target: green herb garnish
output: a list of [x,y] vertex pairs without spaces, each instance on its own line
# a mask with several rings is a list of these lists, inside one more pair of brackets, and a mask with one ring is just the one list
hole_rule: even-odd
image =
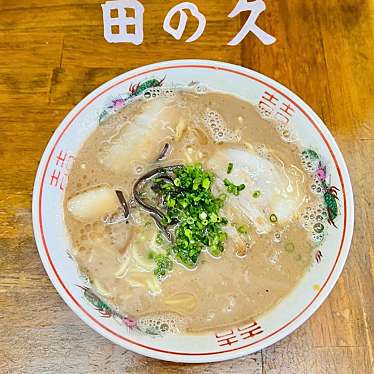
[[154,273],[158,278],[162,278],[165,277],[168,272],[172,269],[173,263],[172,258],[168,252],[166,253],[155,254],[153,257],[153,261],[154,260],[156,264],[156,269],[155,267]]
[[160,233],[158,233],[156,237],[156,241],[155,239],[156,244],[161,245],[163,244],[165,240],[162,234]]
[[271,214],[269,218],[271,223],[276,223],[278,220],[277,216],[275,214]]
[[[169,246],[170,255],[174,255],[176,259],[189,268],[195,267],[198,261],[201,252],[206,249],[214,256],[220,256],[224,248],[224,242],[226,238],[226,234],[222,231],[222,226],[227,224],[227,219],[220,215],[220,210],[224,204],[224,199],[220,197],[215,197],[211,191],[211,188],[214,181],[214,176],[211,172],[203,170],[201,165],[188,165],[175,170],[175,178],[173,184],[166,184],[162,181],[155,181],[158,185],[166,210],[166,223],[170,223],[173,219],[179,222],[175,230],[175,242]],[[156,256],[155,259],[157,266],[155,274],[162,277],[164,268],[169,270],[169,262]],[[163,266],[159,266],[158,261],[161,265],[165,262],[168,266]]]
[[236,227],[238,233],[242,234],[246,234],[248,233],[248,229],[245,225],[241,225]]
[[227,188],[227,190],[228,192],[233,194],[236,196],[238,196],[241,191],[244,190],[246,186],[244,184],[236,185],[229,180],[228,179],[224,179],[224,184]]
[[233,168],[233,163],[230,162],[228,165],[227,170],[227,174],[230,174],[232,172]]
[[257,190],[253,192],[252,197],[255,198],[259,198],[261,194],[262,193],[258,190]]

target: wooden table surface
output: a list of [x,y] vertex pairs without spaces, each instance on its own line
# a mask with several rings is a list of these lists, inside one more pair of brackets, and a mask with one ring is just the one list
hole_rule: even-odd
[[[175,40],[161,29],[165,13],[179,1],[143,0],[145,8],[145,37],[143,45],[109,44],[104,40],[100,0],[0,0],[0,328],[0,373],[282,373],[372,373],[374,342],[374,221],[373,217],[374,183],[374,2],[370,0],[267,0],[267,10],[259,17],[258,24],[278,39],[274,45],[264,46],[252,33],[237,47],[226,46],[245,21],[245,16],[231,19],[227,17],[237,0],[194,0],[208,20],[205,32],[199,41],[189,44]],[[309,103],[325,122],[339,144],[348,165],[355,194],[356,222],[351,252],[342,275],[330,296],[314,316],[293,334],[271,347],[252,355],[228,362],[200,365],[181,365],[145,358],[114,345],[93,331],[71,312],[54,289],[44,271],[34,243],[31,222],[31,195],[36,168],[43,151],[52,133],[71,108],[98,85],[125,71],[148,63],[175,58],[201,58],[222,60],[242,65],[263,73],[287,86]],[[188,30],[193,32],[194,22]]]

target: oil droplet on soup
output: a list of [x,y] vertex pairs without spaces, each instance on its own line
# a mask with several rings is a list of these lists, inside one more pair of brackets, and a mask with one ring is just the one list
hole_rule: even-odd
[[[312,240],[311,229],[317,225],[322,232],[325,223],[319,195],[312,192],[311,185],[315,190],[315,180],[303,170],[297,143],[283,139],[275,125],[263,119],[252,105],[236,97],[214,92],[197,93],[185,89],[164,94],[161,87],[156,96],[149,95],[126,105],[122,110],[112,115],[96,129],[82,146],[71,171],[64,201],[65,221],[73,243],[73,256],[99,296],[122,313],[136,319],[146,330],[162,332],[202,332],[249,321],[271,309],[295,287],[310,265],[316,240]],[[185,189],[189,182],[190,200],[184,207]],[[193,217],[191,205],[199,212]]]

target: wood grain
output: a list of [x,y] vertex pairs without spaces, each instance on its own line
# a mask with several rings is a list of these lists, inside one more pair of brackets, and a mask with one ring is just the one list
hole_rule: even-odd
[[[258,20],[258,24],[278,39],[273,46],[264,46],[254,35],[249,35],[239,46],[229,47],[225,44],[234,36],[246,19],[244,15],[231,20],[226,17],[237,1],[194,0],[209,21],[205,33],[197,42],[189,44],[175,40],[161,29],[166,11],[180,1],[145,0],[145,40],[141,46],[108,44],[103,37],[100,0],[17,0],[1,0],[0,6],[0,270],[0,373],[254,373],[277,374],[372,373],[374,360],[374,217],[372,213],[374,175],[374,4],[371,0],[281,1],[266,1],[267,9]],[[31,215],[31,196],[34,177],[39,160],[51,134],[70,109],[95,87],[122,72],[147,63],[176,58],[202,58],[222,60],[243,65],[265,74],[286,85],[304,99],[323,119],[335,137],[347,161],[355,194],[356,216],[355,232],[351,252],[342,275],[330,296],[314,316],[292,335],[261,352],[236,360],[223,363],[200,365],[181,365],[162,362],[142,357],[113,345],[95,333],[79,320],[60,299],[42,268],[32,236]],[[190,23],[183,39],[193,32],[194,24]]]

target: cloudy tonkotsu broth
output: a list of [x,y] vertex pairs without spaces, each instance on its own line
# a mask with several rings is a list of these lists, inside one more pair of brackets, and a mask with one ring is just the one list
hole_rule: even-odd
[[[134,101],[99,125],[81,148],[70,174],[64,202],[66,225],[72,238],[73,254],[81,270],[88,276],[97,295],[122,313],[144,321],[170,316],[177,325],[177,329],[189,332],[202,332],[249,321],[270,309],[294,288],[311,263],[313,245],[310,236],[300,223],[299,216],[306,205],[318,204],[315,195],[310,194],[310,176],[302,170],[297,144],[283,141],[274,124],[264,120],[252,105],[238,98],[223,93],[211,92],[200,94],[181,89],[172,95],[164,95],[149,100],[143,99]],[[187,193],[182,191],[190,173],[201,173],[205,179],[190,186],[192,196],[210,196],[221,200],[223,206],[214,213],[200,211],[196,219],[188,216],[168,222],[156,217],[159,223],[164,225],[161,231],[149,211],[133,198],[133,190],[135,182],[155,168],[183,165],[161,171],[140,183],[138,187],[139,197],[144,203],[155,207],[165,214],[182,204]],[[176,238],[203,249],[200,254],[187,251],[182,255],[173,247]],[[194,235],[209,226],[211,230],[208,243],[200,244]],[[115,191],[121,191],[129,206],[130,214],[128,221],[124,219],[125,212]],[[189,201],[179,214],[185,216],[192,205]],[[185,229],[176,232],[183,219]],[[162,160],[157,161],[160,153],[164,153]],[[167,193],[174,193],[175,200]],[[197,210],[201,201],[196,201]]]

